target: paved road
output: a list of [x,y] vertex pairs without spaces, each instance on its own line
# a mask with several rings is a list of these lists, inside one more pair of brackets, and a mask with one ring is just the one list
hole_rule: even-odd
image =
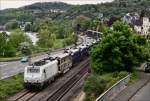
[[[22,63],[19,61],[14,61],[12,62],[0,62],[0,80],[3,79],[5,79],[6,78],[14,75],[24,71],[24,67],[28,65],[28,63]],[[83,44],[89,43],[93,42],[93,39],[90,39],[84,36],[80,36],[83,40]],[[42,55],[38,56],[32,58],[31,61],[34,61],[39,60],[47,56],[47,54]],[[55,54],[62,52],[62,50],[60,51],[53,52],[51,53],[52,55]],[[80,41],[81,43],[81,40]]]
[[[150,101],[150,82],[148,82],[145,86],[136,93],[136,95],[134,95],[130,101]],[[146,74],[149,75],[150,75],[150,74]]]
[[[150,94],[149,96],[150,92],[150,83],[148,83],[150,78],[150,73],[145,73],[141,71],[138,72],[138,77],[139,79],[134,83],[130,85],[129,85],[116,96],[114,97],[112,101],[150,101]],[[149,98],[149,100],[146,99]],[[146,84],[148,85],[145,85]]]

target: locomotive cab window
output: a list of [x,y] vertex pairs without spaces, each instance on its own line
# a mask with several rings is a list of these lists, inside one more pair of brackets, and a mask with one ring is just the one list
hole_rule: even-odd
[[34,68],[28,68],[27,72],[30,73],[39,73],[40,71],[40,69]]

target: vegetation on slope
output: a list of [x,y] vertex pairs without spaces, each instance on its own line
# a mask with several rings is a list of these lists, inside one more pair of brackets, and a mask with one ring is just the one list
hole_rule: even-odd
[[24,88],[23,85],[23,75],[22,74],[18,74],[18,75],[11,77],[5,80],[1,80],[0,83],[0,100],[3,100],[12,95],[13,95],[13,94],[18,92]]
[[128,72],[122,71],[123,72],[118,72],[108,73],[101,75],[95,74],[91,74],[87,79],[84,86],[84,92],[86,93],[86,97],[85,101],[95,101],[96,98],[110,87],[118,81],[128,75]]
[[[75,16],[81,15],[88,16],[86,17],[93,18],[99,16],[99,13],[103,13],[104,15],[104,17],[108,18],[113,16],[117,16],[119,17],[123,16],[127,13],[130,13],[135,12],[139,13],[146,8],[149,8],[150,2],[149,0],[123,0],[126,2],[118,2],[122,0],[114,0],[114,2],[101,4],[93,5],[94,4],[82,5],[71,5],[63,3],[38,3],[20,8],[18,9],[11,9],[0,11],[0,25],[3,24],[4,24],[9,21],[12,20],[16,19],[18,21],[29,21],[33,22],[38,18],[42,19],[45,18],[49,18],[55,20],[73,19],[77,17]],[[65,12],[50,12],[51,9],[56,10],[62,10]]]
[[86,98],[87,101],[94,101],[100,94],[111,86],[119,80],[129,73],[133,74],[132,75],[131,79],[136,79],[136,76],[135,67],[140,64],[148,60],[150,56],[149,54],[150,50],[149,48],[149,44],[145,38],[145,37],[142,36],[132,31],[131,30],[127,24],[121,22],[117,22],[113,25],[113,29],[110,29],[106,28],[103,34],[103,38],[102,38],[101,42],[100,42],[92,48],[91,53],[91,65],[92,75],[90,75],[85,84],[84,89],[85,92],[87,97]]

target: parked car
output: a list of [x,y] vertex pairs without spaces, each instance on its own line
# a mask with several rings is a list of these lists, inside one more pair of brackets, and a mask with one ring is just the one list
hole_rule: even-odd
[[29,61],[29,59],[26,55],[26,57],[22,57],[21,62],[24,63]]
[[145,72],[149,72],[150,74],[150,63],[146,63],[144,67],[145,68]]

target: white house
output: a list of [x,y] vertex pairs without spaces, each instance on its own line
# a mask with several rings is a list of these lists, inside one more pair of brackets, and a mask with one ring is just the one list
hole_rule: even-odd
[[143,23],[142,28],[143,28],[142,32],[145,36],[146,35],[150,34],[150,17],[144,16],[143,19]]
[[143,29],[143,26],[142,28],[143,24],[143,19],[137,19],[139,20],[134,20],[133,22],[133,26],[135,31],[141,34],[144,34],[142,33]]
[[134,26],[134,30],[139,33],[141,33],[141,34],[146,36],[150,35],[150,10],[145,10],[143,16],[140,17],[138,21],[137,19],[133,24]]

